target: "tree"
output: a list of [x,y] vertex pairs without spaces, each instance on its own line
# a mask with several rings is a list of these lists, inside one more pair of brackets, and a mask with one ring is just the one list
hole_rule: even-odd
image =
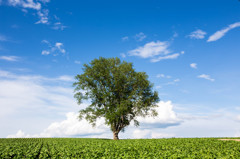
[[99,59],[95,59],[88,64],[84,64],[83,70],[83,74],[75,76],[76,81],[73,85],[75,88],[75,93],[74,97],[78,100],[78,104],[81,104],[82,100],[91,100],[91,104],[87,108],[80,110],[79,117],[80,119],[85,118],[94,127],[98,118],[104,117],[106,125],[110,126],[112,132],[114,140],[119,140],[118,135],[120,131],[124,131],[127,126],[133,121],[135,126],[139,126],[139,123],[136,119],[137,116],[142,116],[144,117],[148,115],[156,116],[157,114],[154,108],[158,105],[155,104],[159,101],[158,93],[152,90],[153,85],[148,81],[148,77],[145,72],[136,72],[133,68],[133,64],[123,61],[122,63],[119,58],[106,58],[100,57]]

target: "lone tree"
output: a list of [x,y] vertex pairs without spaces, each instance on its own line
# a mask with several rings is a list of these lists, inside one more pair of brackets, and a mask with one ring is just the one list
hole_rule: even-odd
[[142,116],[144,117],[148,115],[156,116],[157,114],[154,108],[158,105],[155,104],[159,101],[158,93],[152,90],[153,85],[148,81],[148,77],[145,72],[136,72],[133,68],[133,64],[123,61],[122,63],[119,58],[106,58],[100,57],[99,59],[95,59],[88,64],[84,64],[83,73],[74,78],[78,81],[73,84],[75,87],[75,94],[74,96],[77,100],[79,105],[83,100],[91,99],[91,105],[84,109],[80,111],[79,117],[80,119],[84,118],[90,123],[94,126],[96,125],[96,120],[101,117],[105,117],[105,124],[110,126],[112,132],[114,140],[119,140],[118,135],[120,131],[124,131],[124,130],[133,120],[135,126],[139,126],[139,123],[136,119],[137,116]]

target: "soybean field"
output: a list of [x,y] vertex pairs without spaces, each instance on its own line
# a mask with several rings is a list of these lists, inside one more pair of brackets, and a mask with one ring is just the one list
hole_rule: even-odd
[[49,158],[53,159],[58,158],[63,158],[67,159],[74,158],[92,158],[90,159],[99,158],[105,159],[126,158],[148,158],[150,159],[155,158],[159,159],[164,158],[171,158],[175,159],[179,158],[219,158],[223,159],[236,158],[240,158],[240,142],[234,141],[221,141],[214,138],[181,138],[159,139],[134,139],[120,140],[116,141],[108,139],[95,139],[73,138],[17,138],[15,139],[0,139],[0,158],[4,158],[8,159],[13,158]]

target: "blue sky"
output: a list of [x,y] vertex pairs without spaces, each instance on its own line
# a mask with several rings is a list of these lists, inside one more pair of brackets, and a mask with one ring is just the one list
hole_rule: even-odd
[[87,102],[79,106],[73,98],[73,88],[74,76],[82,73],[82,67],[84,63],[88,63],[95,58],[101,57],[117,57],[134,64],[134,68],[138,71],[144,71],[149,75],[149,79],[154,85],[154,90],[158,90],[161,101],[158,108],[159,116],[155,118],[138,119],[143,123],[138,129],[130,125],[126,132],[120,134],[120,138],[149,138],[172,137],[197,137],[240,136],[240,80],[240,58],[238,41],[240,36],[240,2],[236,0],[206,0],[196,1],[184,0],[180,1],[174,0],[165,1],[161,0],[121,1],[86,1],[26,0],[0,0],[0,130],[0,137],[56,137],[60,136],[69,137],[103,137],[112,138],[111,132],[100,120],[98,126],[94,129],[85,121],[78,121],[76,117],[79,110],[87,106]]

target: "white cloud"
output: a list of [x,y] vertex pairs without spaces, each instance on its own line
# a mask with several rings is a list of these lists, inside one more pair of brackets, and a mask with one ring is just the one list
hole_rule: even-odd
[[190,66],[192,68],[197,69],[197,64],[195,63],[191,63]]
[[1,77],[4,78],[17,80],[24,81],[29,81],[34,80],[36,82],[62,82],[60,81],[69,82],[73,82],[74,80],[73,76],[65,75],[60,76],[56,78],[50,78],[42,76],[36,75],[17,75],[7,71],[1,70],[0,71],[0,79]]
[[235,22],[237,23],[234,23],[223,29],[216,32],[208,38],[207,42],[210,42],[218,40],[224,36],[227,32],[235,28],[240,27],[240,22]]
[[164,78],[166,76],[163,74],[159,74],[158,73],[157,78]]
[[59,77],[56,79],[63,81],[70,82],[74,82],[75,81],[73,77],[72,76],[64,75]]
[[147,43],[143,46],[137,48],[128,52],[129,54],[129,56],[137,56],[143,58],[151,58],[151,62],[156,62],[167,59],[174,59],[178,58],[181,54],[184,54],[184,51],[183,51],[180,53],[169,54],[172,52],[167,48],[169,47],[169,43],[167,42],[162,42],[158,41],[156,42],[152,41],[152,42]]
[[239,114],[236,118],[237,121],[240,121],[240,116]]
[[167,102],[161,101],[157,104],[159,106],[156,109],[158,116],[156,117],[148,117],[142,118],[144,117],[139,117],[137,118],[141,124],[142,123],[144,124],[142,125],[148,127],[152,124],[154,124],[154,127],[166,127],[177,124],[176,125],[180,124],[181,120],[176,114],[173,110],[173,105],[171,101],[165,101]]
[[74,63],[77,64],[81,64],[81,62],[77,60],[75,60]]
[[158,131],[160,130],[154,129],[151,130],[147,129],[135,129],[132,134],[132,138],[137,139],[152,138],[169,138],[174,137],[177,135],[170,133],[171,134],[166,133],[162,133]]
[[110,132],[109,128],[105,125],[104,124],[104,119],[97,120],[96,127],[93,128],[85,119],[81,120],[78,119],[78,113],[70,112],[66,114],[66,116],[65,120],[51,123],[44,131],[39,134],[36,134],[32,135],[26,134],[20,130],[14,135],[8,135],[7,138],[28,137],[76,137],[83,136],[96,135],[96,138],[98,134],[99,135]]
[[30,135],[26,135],[22,130],[20,130],[15,134],[6,136],[8,137],[6,138],[23,138],[30,137]]
[[55,45],[55,46],[61,53],[65,54],[66,53],[65,49],[61,48],[63,47],[63,43],[57,42]]
[[52,29],[57,30],[64,30],[64,29],[68,27],[66,26],[65,26],[60,22],[56,22],[56,24],[55,22],[52,28]]
[[[0,70],[0,110],[0,120],[4,121],[10,125],[14,129],[20,130],[26,129],[32,133],[37,129],[41,128],[41,132],[49,123],[58,120],[67,112],[72,111],[77,111],[86,105],[82,105],[78,106],[73,96],[74,95],[72,86],[73,78],[70,76],[65,75],[53,78],[46,77],[37,75],[18,75],[4,70]],[[5,123],[0,123],[0,130],[1,128],[0,137],[7,133],[8,135],[11,129],[4,129]],[[36,123],[40,123],[37,125],[40,127],[36,127]]]
[[43,50],[41,54],[44,55],[49,55],[50,53],[51,52],[47,50]]
[[11,62],[18,61],[19,61],[20,58],[16,56],[0,56],[0,60],[11,61]]
[[50,42],[46,40],[43,40],[40,42],[50,45]]
[[212,78],[211,79],[210,75],[202,74],[196,77],[201,78],[214,82],[216,80]]
[[8,4],[15,7],[30,8],[30,9],[39,10],[41,9],[41,4],[39,2],[35,2],[32,0],[8,0]]
[[207,33],[199,29],[195,31],[190,34],[189,37],[192,39],[203,39]]
[[[54,18],[50,18],[49,14],[49,10],[47,9],[46,8],[46,3],[48,3],[51,1],[49,0],[7,0],[7,5],[21,9],[24,13],[28,13],[31,9],[32,10],[37,13],[33,15],[37,15],[39,19],[35,24],[45,24],[50,25],[52,29],[59,30],[63,30],[66,28],[59,20],[59,18],[54,20],[53,19]],[[49,19],[51,19],[53,20],[53,22],[49,22]],[[56,18],[56,15],[55,16]]]
[[149,134],[150,134],[150,130],[142,129],[144,130],[138,129],[137,129],[133,131],[132,137],[136,139],[148,138]]
[[148,117],[144,118],[142,117],[138,117],[139,123],[140,121],[140,125],[136,130],[136,128],[132,130],[132,138],[166,138],[173,137],[176,135],[172,133],[162,133],[157,129],[161,129],[162,132],[163,128],[166,128],[179,125],[183,122],[177,115],[173,110],[173,105],[171,101],[165,101],[167,102],[162,101],[157,104],[158,106],[156,109],[157,113],[158,111],[158,116],[156,117]]
[[[20,80],[21,81],[14,80],[10,81],[2,80],[1,79],[0,84],[1,91],[0,92],[1,98],[0,96],[1,107],[0,118],[7,118],[6,121],[10,119],[6,117],[14,114],[21,115],[28,112],[31,117],[34,113],[37,116],[42,115],[44,116],[52,114],[53,109],[57,112],[63,112],[75,105],[76,107],[76,104],[70,95],[74,95],[64,92],[63,93],[63,88],[47,86],[33,82]],[[66,87],[64,91],[68,90],[71,91]],[[56,90],[62,90],[58,92]],[[30,119],[33,120],[35,119]]]
[[122,41],[125,41],[129,40],[129,37],[127,36],[123,37],[122,36]]
[[40,20],[35,23],[36,24],[49,24],[48,19],[49,10],[47,9],[43,9],[45,10],[38,11],[37,14],[38,15]]
[[158,62],[162,60],[171,59],[175,59],[179,57],[181,55],[178,53],[173,54],[164,56],[151,59],[151,62]]
[[49,3],[51,1],[49,0],[39,0],[44,3]]
[[101,134],[105,132],[109,131],[109,129],[108,127],[104,125],[104,119],[102,119],[98,120],[95,128],[94,128],[85,120],[83,120],[79,121],[78,117],[78,113],[71,112],[66,114],[66,120],[59,122],[55,122],[53,123],[46,129],[44,131],[41,135],[41,136],[48,137],[56,137],[73,136],[77,136],[93,134]]
[[[178,79],[175,79],[165,83],[163,83],[160,85],[156,86],[157,89],[163,88],[163,86],[172,85],[177,85],[178,82],[180,82],[180,79],[176,78]],[[158,74],[157,77],[158,78],[166,78],[164,79],[168,78],[167,79],[173,78],[171,76],[162,74]]]
[[54,56],[58,55],[58,53],[60,53],[65,54],[66,52],[66,50],[62,47],[64,47],[63,43],[58,42],[57,41],[53,47],[53,44],[52,46],[50,42],[46,40],[42,40],[42,44],[43,43],[47,44],[49,48],[48,50],[44,50],[42,51],[42,55],[45,55],[54,54]]
[[151,138],[171,138],[177,136],[174,134],[160,133],[156,132],[152,132],[151,134]]
[[[219,114],[217,110],[213,109],[213,110],[204,111],[204,113],[197,111],[197,113],[189,112],[188,113],[190,117],[186,117],[186,114],[176,113],[171,106],[173,106],[170,101],[162,103],[166,106],[162,108],[161,112],[163,112],[158,114],[164,117],[160,119],[156,118],[157,121],[154,122],[150,121],[143,121],[138,128],[137,128],[132,125],[128,127],[124,133],[120,133],[119,135],[121,139],[132,138],[159,138],[182,137],[230,137],[235,136],[239,137],[240,131],[237,127],[239,125],[239,121],[235,120],[237,112],[228,112],[227,110],[220,112],[223,114]],[[103,120],[98,121],[97,127],[93,128],[84,120],[78,122],[77,117],[78,113],[72,112],[67,112],[62,120],[54,121],[49,124],[38,133],[32,134],[22,132],[23,128],[19,127],[15,132],[17,134],[9,133],[14,135],[8,135],[8,137],[77,137],[100,138],[112,138],[112,134],[109,127],[105,126]],[[186,110],[189,110],[189,107],[181,107],[177,106],[178,109]],[[196,111],[196,105],[191,105],[191,111]]]
[[135,39],[138,41],[143,41],[147,36],[142,32],[139,33],[135,35]]
[[[103,137],[111,138],[112,134],[109,127],[104,124],[104,119],[102,118],[97,121],[96,127],[93,128],[85,119],[78,121],[78,113],[72,112],[68,112],[63,120],[57,121],[58,122],[53,122],[39,133],[30,135],[23,132],[22,129],[18,130],[16,134],[8,135],[7,138],[24,137],[77,137],[81,136],[86,137],[100,137],[105,136]],[[156,131],[150,131],[151,128],[165,128],[171,126],[178,125],[181,121],[177,116],[173,109],[172,103],[169,101],[165,102],[161,101],[158,105],[157,111],[159,115],[155,118],[151,117],[142,118],[142,117],[138,118],[140,122],[140,126],[137,130],[132,124],[127,128],[127,133],[132,134],[131,136],[134,138],[146,138],[146,135],[151,136],[155,138],[167,137],[170,135],[164,134],[160,134]],[[64,91],[59,89],[55,92],[62,92]],[[36,102],[37,105],[40,102]],[[124,136],[125,134],[120,133]],[[64,93],[69,93],[68,91]],[[30,98],[31,100],[31,95]]]
[[23,12],[28,13],[29,9],[32,9],[36,11],[39,18],[39,20],[34,24],[49,24],[49,16],[48,18],[49,10],[47,9],[42,9],[42,4],[40,3],[46,3],[51,1],[47,0],[36,0],[38,1],[34,0],[8,0],[8,5],[15,7],[16,7],[20,8]]
[[176,85],[179,81],[180,83],[180,79],[173,79],[175,80],[162,84],[163,85]]
[[170,53],[170,50],[168,50],[169,44],[168,42],[162,42],[158,41],[156,42],[152,41],[152,42],[147,43],[143,46],[137,48],[133,50],[129,51],[129,55],[132,56],[138,56],[142,58],[149,58],[159,55],[166,55]]
[[171,76],[162,74],[157,74],[157,76],[155,77],[160,78],[171,78]]

